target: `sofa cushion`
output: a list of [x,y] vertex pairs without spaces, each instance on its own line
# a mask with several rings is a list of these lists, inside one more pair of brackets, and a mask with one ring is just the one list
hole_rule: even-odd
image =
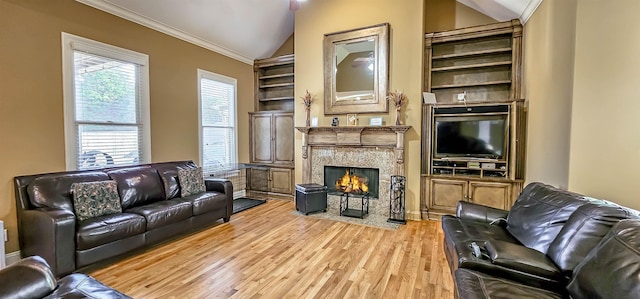
[[[520,245],[494,240],[483,243],[491,263],[497,265],[525,273],[529,273],[533,276],[554,281],[566,283],[561,271],[545,254],[533,249]],[[506,277],[511,277],[507,275]]]
[[527,247],[546,253],[550,244],[555,238],[567,221],[573,212],[579,207],[587,202],[581,195],[560,189],[541,183],[531,183],[525,187],[512,207],[507,218],[507,230],[517,239]]
[[155,202],[164,199],[164,188],[156,169],[149,166],[139,166],[137,167],[123,168],[106,171],[109,176],[118,183],[118,189],[123,209],[139,206]]
[[566,298],[561,294],[525,285],[506,279],[496,277],[467,269],[461,268],[455,271],[455,281],[458,298],[473,299],[501,299],[524,298],[549,299],[555,299]]
[[160,176],[164,186],[165,194],[165,199],[171,199],[180,196],[180,186],[178,182],[178,169],[190,169],[197,168],[197,166],[194,162],[190,161],[181,161],[177,162],[169,162],[156,165],[155,166]]
[[638,216],[634,214],[628,209],[602,201],[598,202],[594,201],[580,206],[570,217],[557,236],[550,245],[547,254],[555,263],[558,267],[564,271],[567,276],[571,276],[571,272],[603,238],[613,225],[623,219],[638,218]]
[[83,250],[92,248],[115,241],[144,233],[146,228],[146,221],[144,217],[140,215],[131,213],[119,213],[88,219],[83,221],[79,221],[77,225],[76,236],[76,250]]
[[632,219],[621,221],[614,225],[601,241],[574,270],[574,275],[567,288],[570,295],[574,298],[605,298],[628,299],[640,297],[640,221]]
[[44,207],[62,209],[73,211],[73,201],[71,191],[71,184],[81,182],[104,181],[109,179],[108,175],[101,171],[87,171],[78,173],[62,173],[46,174],[36,178],[27,186],[27,191],[31,204],[39,208]]
[[191,203],[193,207],[193,215],[199,215],[226,207],[226,195],[218,192],[202,192],[182,198],[182,199]]
[[192,205],[190,202],[182,200],[181,198],[176,198],[178,199],[166,200],[157,202],[146,205],[128,209],[124,212],[140,214],[145,217],[147,224],[147,231],[184,220],[192,216]]
[[117,183],[114,181],[100,181],[98,182],[90,182],[76,183],[72,184],[72,191],[74,203],[74,211],[77,219],[81,221],[87,219],[99,216],[113,214],[122,212],[119,194],[118,196]]
[[190,195],[195,194],[206,191],[203,175],[202,172],[202,168],[199,167],[194,169],[178,169],[178,178],[180,186],[180,197],[186,197]]
[[460,219],[450,215],[444,215],[442,218],[442,226],[445,237],[445,239],[451,239],[451,241],[455,243],[467,241],[477,241],[496,240],[519,244],[520,244],[516,239],[511,236],[505,228],[499,225],[492,225],[488,223],[485,223],[469,220]]

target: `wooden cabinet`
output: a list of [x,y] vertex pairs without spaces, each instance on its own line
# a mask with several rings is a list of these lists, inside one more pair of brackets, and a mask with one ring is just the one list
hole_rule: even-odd
[[294,54],[264,59],[254,60],[255,95],[254,112],[250,112],[250,162],[256,165],[249,172],[249,189],[255,191],[280,194],[293,195],[294,137]]
[[270,192],[286,194],[293,194],[293,177],[291,169],[281,168],[271,168],[270,171],[269,190]]
[[269,111],[276,110],[294,112],[294,54],[271,58],[254,60],[254,72],[256,92],[255,93],[255,111]]
[[[437,103],[423,104],[422,123],[421,208],[422,218],[439,219],[444,214],[455,214],[457,202],[462,200],[501,209],[508,210],[521,192],[524,179],[526,118],[524,102],[521,98],[522,64],[522,26],[518,20],[425,34],[424,91],[435,93]],[[483,145],[481,151],[477,151],[470,140]]]
[[426,206],[429,219],[439,220],[441,216],[446,214],[455,215],[457,202],[460,201],[467,201],[500,209],[507,210],[510,208],[522,189],[522,182],[498,181],[476,180],[461,178],[442,178],[423,176],[423,182],[424,190],[422,196],[427,199]]
[[255,191],[269,193],[276,193],[280,194],[293,195],[293,170],[289,168],[265,167],[257,166],[249,168],[248,175],[248,186],[251,191]]
[[250,151],[251,163],[279,165],[292,167],[294,158],[294,124],[293,113],[285,112],[254,112],[250,114]]

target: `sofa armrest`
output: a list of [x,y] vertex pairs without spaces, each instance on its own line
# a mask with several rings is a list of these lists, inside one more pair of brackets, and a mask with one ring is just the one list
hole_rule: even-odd
[[230,181],[226,179],[214,178],[206,178],[205,181],[206,191],[214,191],[226,194],[227,204],[227,209],[224,220],[225,222],[229,221],[230,217],[233,212],[233,185]]
[[487,223],[499,224],[503,226],[506,224],[506,219],[509,211],[494,208],[469,202],[459,201],[457,205],[456,216],[461,219],[471,220],[476,221]]
[[75,270],[75,235],[76,217],[71,211],[60,209],[41,208],[39,209],[27,210],[23,211],[21,219],[21,233],[20,237],[21,251],[22,256],[29,256],[36,255],[42,257],[50,266],[53,273],[57,276],[65,275]]
[[0,270],[0,298],[40,298],[45,296],[53,291],[57,285],[55,277],[45,260],[37,256],[33,256],[21,260],[14,264]]

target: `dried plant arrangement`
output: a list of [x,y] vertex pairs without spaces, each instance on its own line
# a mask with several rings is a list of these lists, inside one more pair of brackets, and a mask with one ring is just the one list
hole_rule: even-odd
[[396,108],[396,125],[401,125],[400,118],[400,114],[401,108],[408,100],[407,96],[401,91],[396,90],[396,91],[391,92],[390,91],[388,97],[387,95],[387,100],[392,101],[394,104]]

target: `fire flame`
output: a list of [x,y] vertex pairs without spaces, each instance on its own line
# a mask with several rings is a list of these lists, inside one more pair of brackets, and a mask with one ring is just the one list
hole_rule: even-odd
[[368,180],[366,177],[359,177],[356,175],[351,175],[347,168],[345,175],[336,181],[336,189],[346,193],[357,193],[368,192],[369,188],[367,184]]

